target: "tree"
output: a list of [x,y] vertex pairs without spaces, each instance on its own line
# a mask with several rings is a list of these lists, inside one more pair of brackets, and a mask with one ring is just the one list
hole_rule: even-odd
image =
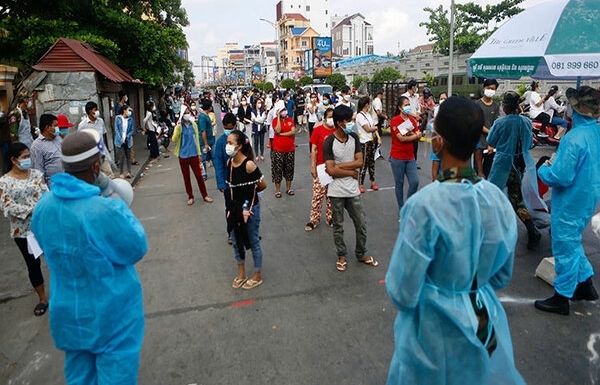
[[391,67],[387,67],[377,70],[376,70],[370,82],[377,83],[381,83],[393,81],[396,81],[403,78],[403,77],[398,71]]
[[[482,6],[473,2],[462,4],[456,4],[455,20],[454,49],[459,52],[473,52],[496,30],[499,23],[523,11],[519,6],[524,0],[502,0],[498,4]],[[426,27],[427,33],[430,37],[429,41],[434,43],[434,51],[444,55],[449,55],[450,31],[450,22],[449,11],[441,5],[434,9],[427,7],[423,10],[429,13],[429,22],[420,22],[419,26]]]
[[184,80],[188,83],[191,71],[186,74],[189,63],[178,55],[178,49],[187,49],[187,42],[182,27],[189,25],[185,11],[181,6],[181,0],[147,0],[142,2],[135,0],[89,0],[85,1],[63,0],[0,0],[0,30],[6,31],[6,38],[0,39],[0,59],[16,64],[24,74],[60,37],[76,39],[89,44],[101,54],[113,61],[122,68],[130,72],[132,76],[143,80],[151,85],[174,82],[174,72],[184,73]]
[[267,93],[268,93],[272,92],[275,88],[273,84],[274,83],[269,82],[265,82],[267,83],[264,83],[262,89]]
[[285,89],[292,89],[292,90],[296,88],[296,82],[295,80],[290,78],[287,78],[281,81],[281,87]]
[[434,85],[435,77],[434,75],[429,73],[425,70],[422,70],[423,75],[423,79],[427,84],[428,87],[432,87]]
[[341,88],[347,84],[346,78],[343,74],[339,73],[334,73],[326,77],[325,82],[325,83],[330,85],[334,87]]
[[353,77],[352,84],[354,88],[359,89],[360,87],[363,83],[367,83],[369,80],[368,76],[357,75]]
[[312,77],[305,75],[306,76],[302,76],[298,81],[298,84],[301,86],[309,85],[314,83],[314,81]]

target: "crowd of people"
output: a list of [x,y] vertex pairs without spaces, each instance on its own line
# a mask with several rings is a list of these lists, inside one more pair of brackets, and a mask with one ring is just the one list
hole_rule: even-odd
[[[554,296],[534,302],[537,309],[567,316],[571,301],[599,299],[592,282],[593,270],[582,248],[582,235],[600,199],[600,160],[593,156],[600,151],[600,91],[585,86],[565,92],[572,110],[572,122],[537,111],[547,101],[556,112],[557,87],[539,99],[539,84],[532,85],[529,115],[545,124],[565,125],[556,154],[537,170],[531,152],[533,123],[521,114],[521,97],[511,90],[496,98],[497,80],[485,79],[482,98],[476,101],[440,93],[437,102],[427,87],[420,97],[417,82],[409,81],[406,93],[398,98],[389,124],[391,139],[389,161],[394,180],[400,228],[386,276],[386,288],[398,312],[395,324],[395,347],[387,383],[488,383],[492,375],[507,383],[525,383],[515,367],[508,321],[495,292],[510,283],[517,239],[517,216],[527,228],[527,249],[537,249],[543,224],[532,216],[533,211],[550,212],[538,191],[538,178],[553,189],[551,221],[556,274]],[[41,114],[39,135],[35,140],[23,111],[29,95],[20,95],[11,132],[13,142],[8,149],[8,172],[0,178],[0,209],[11,222],[11,235],[26,262],[31,283],[40,299],[33,312],[38,317],[50,310],[52,333],[56,346],[66,352],[65,375],[68,383],[94,383],[98,377],[111,378],[112,383],[135,383],[144,324],[140,282],[132,266],[144,256],[148,244],[142,227],[124,201],[129,192],[111,181],[117,168],[121,179],[131,178],[135,124],[126,95],[120,93],[115,109],[113,144],[118,156],[118,169],[106,156],[107,129],[94,102],[88,102],[77,132],[67,133],[72,124],[64,115]],[[147,100],[142,127],[147,136],[151,162],[157,162],[172,141],[190,206],[195,203],[190,168],[205,202],[213,203],[206,186],[207,167],[214,167],[217,190],[223,193],[227,239],[238,268],[231,288],[250,290],[262,284],[261,202],[268,184],[260,167],[265,161],[265,148],[270,149],[270,167],[275,199],[293,195],[297,134],[308,132],[313,193],[305,231],[312,231],[320,222],[325,201],[325,224],[332,228],[336,270],[348,270],[348,251],[344,239],[344,210],[352,221],[356,238],[354,253],[357,261],[374,268],[380,263],[367,251],[366,211],[360,198],[366,191],[364,182],[368,171],[371,191],[379,191],[375,178],[375,151],[381,147],[384,115],[381,89],[373,97],[361,96],[355,106],[348,86],[333,94],[303,91],[233,92],[221,97],[222,136],[217,135],[217,119],[210,96],[202,95],[200,110],[191,98],[162,92],[157,101]],[[417,146],[425,134],[431,138],[432,182],[419,190]],[[46,295],[39,259],[32,253],[33,232],[50,268],[52,299]],[[101,316],[91,320],[77,305],[93,297],[98,285],[108,294],[90,304]],[[246,251],[251,250],[254,264],[252,275],[246,273]],[[102,220],[115,225],[103,232]],[[404,178],[410,186],[404,198]],[[123,313],[124,303],[135,311]],[[63,220],[57,224],[58,209]],[[87,338],[76,338],[83,331]]]

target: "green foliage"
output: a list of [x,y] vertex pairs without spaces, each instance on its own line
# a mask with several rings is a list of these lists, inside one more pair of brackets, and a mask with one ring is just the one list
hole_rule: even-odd
[[[499,23],[523,11],[519,6],[524,0],[502,0],[498,4],[482,6],[473,2],[462,4],[455,4],[455,16],[454,49],[458,52],[473,52],[496,30]],[[434,43],[434,51],[444,55],[449,55],[450,33],[450,12],[440,5],[436,8],[425,7],[424,11],[429,13],[429,22],[420,22],[419,26],[425,27],[429,36],[429,41]]]
[[403,77],[398,71],[391,67],[386,67],[376,71],[372,77],[371,82],[378,83],[391,82],[396,81],[403,78]]
[[343,86],[347,85],[346,77],[343,74],[339,73],[334,73],[326,77],[325,82],[325,83],[330,85],[334,87],[342,88]]
[[429,73],[425,70],[422,70],[423,76],[423,80],[426,82],[428,87],[432,87],[434,85],[435,77],[434,75]]
[[186,49],[187,43],[182,27],[189,25],[185,11],[181,6],[181,0],[149,0],[141,2],[136,0],[90,0],[86,1],[64,0],[18,0],[0,0],[0,31],[5,31],[4,36],[0,41],[0,60],[17,63],[18,67],[25,73],[60,37],[75,39],[88,43],[97,51],[131,73],[134,78],[139,78],[153,86],[171,82],[175,79],[174,72],[183,73],[183,81],[193,82],[188,71],[189,63],[177,56],[177,48]]
[[314,82],[313,78],[309,76],[305,75],[306,76],[302,76],[298,81],[298,85],[303,86],[311,84],[315,83]]
[[272,92],[275,88],[272,82],[267,82],[262,85],[262,89],[267,93],[268,93]]
[[369,80],[368,76],[357,75],[353,77],[352,84],[354,88],[359,89],[362,84],[365,83],[369,82]]
[[517,87],[516,92],[521,96],[523,96],[525,93],[527,89],[527,85],[524,83],[520,83]]
[[295,80],[290,78],[287,78],[281,81],[281,87],[285,89],[295,89],[297,84]]

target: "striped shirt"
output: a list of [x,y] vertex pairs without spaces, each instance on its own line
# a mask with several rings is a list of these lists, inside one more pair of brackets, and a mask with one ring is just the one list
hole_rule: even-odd
[[78,130],[89,129],[94,129],[97,131],[101,138],[102,138],[103,134],[107,133],[106,127],[103,119],[101,118],[96,118],[96,122],[92,122],[87,116],[82,119],[78,126]]
[[50,140],[41,135],[32,143],[30,150],[32,162],[32,168],[36,169],[42,172],[47,185],[51,188],[50,179],[53,175],[64,171],[61,160],[62,151],[61,150],[62,140],[58,134],[54,140]]

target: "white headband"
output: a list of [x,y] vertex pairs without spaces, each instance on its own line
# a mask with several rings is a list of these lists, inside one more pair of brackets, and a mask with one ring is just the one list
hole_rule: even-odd
[[104,147],[102,141],[99,141],[96,146],[82,153],[74,155],[62,155],[62,161],[66,163],[76,163],[85,160],[98,153],[104,153]]

